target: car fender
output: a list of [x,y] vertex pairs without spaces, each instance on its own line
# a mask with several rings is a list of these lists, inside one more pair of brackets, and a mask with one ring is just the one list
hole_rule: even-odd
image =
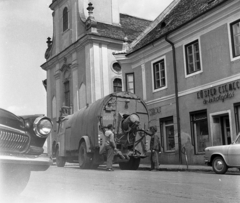
[[79,146],[80,148],[80,144],[83,142],[85,142],[88,154],[89,153],[93,152],[91,150],[90,140],[88,136],[86,135],[85,135],[81,137],[83,138],[80,139]]
[[213,160],[216,156],[221,156],[224,160],[227,165],[228,165],[228,163],[225,155],[221,153],[217,152],[219,153],[213,153],[211,156],[211,160],[210,158],[211,162],[211,165]]

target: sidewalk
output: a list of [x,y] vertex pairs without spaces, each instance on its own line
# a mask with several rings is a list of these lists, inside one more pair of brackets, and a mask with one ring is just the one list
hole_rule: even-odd
[[[166,165],[160,164],[160,171],[200,171],[211,172],[213,171],[212,167],[208,166],[200,165],[189,165],[187,168],[187,165]],[[140,164],[139,169],[146,170],[150,170],[150,165],[146,164]],[[238,172],[240,171],[236,168],[229,168],[228,171],[231,172]]]

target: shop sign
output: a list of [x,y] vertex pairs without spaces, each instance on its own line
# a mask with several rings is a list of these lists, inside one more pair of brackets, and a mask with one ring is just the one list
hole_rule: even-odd
[[149,115],[151,116],[161,113],[161,107],[157,107],[149,109]]
[[227,99],[234,97],[234,95],[235,91],[240,90],[240,80],[239,80],[229,83],[225,84],[215,87],[197,92],[197,98],[199,99],[203,99],[203,104],[206,104],[220,101],[224,102]]

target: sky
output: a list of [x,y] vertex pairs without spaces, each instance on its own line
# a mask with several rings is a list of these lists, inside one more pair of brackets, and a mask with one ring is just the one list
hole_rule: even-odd
[[[47,46],[46,42],[48,37],[52,37],[53,29],[52,12],[49,6],[53,0],[0,0],[0,84],[0,108],[8,110],[18,115],[37,114],[46,114],[46,92],[41,82],[46,79],[46,72],[39,67],[46,61],[44,56]],[[120,12],[134,16],[151,20],[154,20],[173,0],[119,0],[119,8]]]

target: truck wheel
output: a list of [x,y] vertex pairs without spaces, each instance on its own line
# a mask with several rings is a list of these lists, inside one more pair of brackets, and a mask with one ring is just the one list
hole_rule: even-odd
[[131,157],[129,161],[127,162],[119,162],[119,166],[121,170],[137,170],[139,167],[140,162],[140,158],[137,158]]
[[212,163],[212,167],[215,173],[220,174],[225,174],[228,168],[225,162],[222,157],[218,156],[214,158]]
[[57,148],[56,153],[56,163],[57,167],[64,167],[66,162],[66,161],[65,157],[59,156],[59,148]]
[[128,165],[129,167],[129,162],[119,162],[119,166],[121,170],[128,170],[129,169]]
[[140,162],[140,158],[135,158],[131,157],[130,161],[132,162],[130,168],[130,170],[137,170],[139,168]]
[[87,153],[87,150],[85,142],[82,142],[80,145],[79,149],[79,153],[78,157],[79,165],[81,169],[87,169],[91,168],[91,163],[90,158]]

